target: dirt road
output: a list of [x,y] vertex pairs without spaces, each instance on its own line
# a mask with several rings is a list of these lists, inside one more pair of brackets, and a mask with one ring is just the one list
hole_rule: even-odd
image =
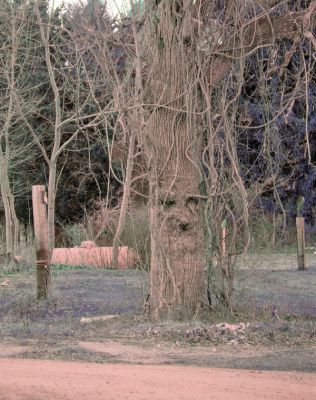
[[117,400],[205,400],[215,399],[220,400],[259,400],[263,399],[276,400],[314,400],[316,396],[316,374],[303,373],[266,372],[252,371],[215,369],[173,366],[152,366],[109,364],[105,365],[84,363],[34,360],[0,359],[0,400]]

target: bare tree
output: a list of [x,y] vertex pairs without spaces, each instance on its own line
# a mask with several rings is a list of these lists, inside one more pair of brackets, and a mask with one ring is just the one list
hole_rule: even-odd
[[[118,265],[118,248],[121,244],[121,238],[124,230],[127,214],[130,207],[130,197],[135,191],[134,185],[137,179],[134,173],[138,158],[140,154],[140,150],[136,142],[137,133],[140,128],[140,121],[138,109],[141,77],[141,70],[135,66],[139,59],[132,57],[132,66],[128,67],[122,59],[126,51],[134,55],[134,49],[126,47],[122,40],[124,33],[114,25],[111,22],[107,15],[105,8],[96,1],[92,1],[83,9],[74,7],[68,20],[76,42],[82,50],[79,53],[89,80],[90,92],[100,91],[100,87],[94,87],[97,81],[99,86],[103,79],[104,91],[103,96],[95,96],[94,100],[102,120],[105,141],[110,160],[110,168],[109,175],[113,175],[122,185],[123,193],[117,227],[113,241],[113,268]],[[122,180],[114,171],[115,160],[124,163]],[[131,31],[129,27],[125,32],[128,44],[131,38]],[[133,76],[134,70],[138,70],[136,80]],[[130,108],[131,104],[136,105],[134,109]],[[139,82],[134,86],[135,81]]]
[[0,180],[1,196],[4,207],[5,214],[6,234],[6,252],[11,258],[18,249],[19,233],[19,223],[15,207],[15,202],[16,188],[13,187],[11,171],[15,169],[15,165],[21,165],[21,160],[26,161],[29,157],[27,153],[32,148],[32,143],[26,143],[24,134],[16,104],[16,98],[20,96],[29,97],[30,86],[29,73],[26,68],[31,69],[30,60],[27,49],[22,50],[23,44],[23,40],[26,40],[26,35],[28,28],[28,21],[25,20],[26,6],[14,6],[13,4],[3,1],[0,18],[1,18],[1,25],[0,38],[2,47],[1,49],[0,64],[1,84],[0,88],[1,98],[1,105],[0,118],[1,122],[0,139]]
[[27,105],[20,102],[18,106],[20,111],[20,116],[25,123],[32,138],[40,150],[48,168],[48,231],[50,252],[55,246],[55,214],[56,194],[58,183],[58,161],[61,154],[76,138],[80,133],[84,133],[90,128],[96,127],[100,120],[99,112],[87,112],[94,100],[86,79],[86,74],[80,58],[77,55],[78,51],[77,44],[73,41],[71,34],[61,22],[61,16],[57,17],[52,13],[42,15],[39,2],[35,0],[34,7],[34,12],[36,16],[36,22],[39,32],[38,46],[43,49],[45,66],[48,76],[48,80],[45,84],[52,95],[53,101],[51,115],[47,115],[45,107],[47,100],[45,94],[41,99],[37,99],[33,112],[49,122],[52,135],[39,135],[35,128],[26,116]]

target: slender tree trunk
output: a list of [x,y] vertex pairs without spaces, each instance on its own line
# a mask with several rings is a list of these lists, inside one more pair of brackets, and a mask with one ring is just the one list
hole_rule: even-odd
[[5,213],[6,235],[6,252],[9,258],[13,257],[18,246],[19,238],[19,222],[16,214],[14,198],[10,185],[9,174],[10,148],[10,141],[9,134],[14,111],[14,94],[16,82],[15,74],[17,50],[17,42],[18,36],[15,17],[12,14],[11,25],[11,31],[10,44],[11,50],[10,55],[10,59],[4,79],[7,78],[7,88],[9,95],[9,97],[6,105],[7,107],[6,113],[0,136],[0,180],[1,194],[4,206]]
[[55,244],[55,210],[56,188],[56,166],[51,163],[50,166],[49,170],[48,189],[48,210],[47,214],[48,226],[48,242],[50,251],[54,250]]
[[113,266],[114,269],[118,269],[118,262],[119,248],[121,236],[123,232],[126,220],[127,211],[130,192],[131,181],[133,168],[133,162],[135,142],[135,133],[133,129],[130,136],[130,138],[127,163],[126,168],[126,175],[124,183],[124,191],[123,196],[118,225],[113,242],[113,250],[112,254]]
[[4,207],[5,215],[6,242],[6,253],[9,258],[13,257],[18,246],[19,238],[19,222],[15,211],[14,198],[12,194],[9,182],[9,178],[7,173],[7,169],[5,159],[0,148],[0,183],[1,195]]
[[13,235],[14,237],[13,230],[13,225],[8,197],[6,191],[2,175],[1,173],[0,179],[1,179],[0,183],[1,189],[1,195],[4,208],[5,216],[5,230],[6,234],[5,237],[6,243],[6,253],[9,258],[13,255]]
[[41,38],[45,51],[45,55],[46,65],[48,72],[50,85],[54,95],[54,109],[55,113],[54,130],[54,142],[48,166],[49,166],[48,200],[48,242],[50,251],[54,250],[55,244],[55,207],[56,191],[57,187],[56,183],[57,171],[57,163],[60,152],[62,134],[61,125],[62,121],[61,100],[60,94],[55,75],[55,70],[53,66],[51,58],[52,56],[52,52],[50,42],[51,26],[45,30],[38,6],[36,3],[35,10],[39,23]]

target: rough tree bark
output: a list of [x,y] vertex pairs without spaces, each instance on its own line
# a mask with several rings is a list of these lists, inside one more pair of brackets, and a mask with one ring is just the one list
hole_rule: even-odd
[[185,8],[178,10],[180,17],[174,13],[175,3],[165,1],[154,12],[156,13],[149,22],[150,36],[148,56],[148,64],[152,68],[148,87],[150,102],[156,105],[156,109],[151,115],[148,126],[150,136],[147,141],[146,151],[150,172],[149,214],[151,235],[151,259],[149,307],[153,318],[187,316],[191,316],[199,310],[203,294],[203,270],[205,266],[202,209],[197,195],[200,191],[201,176],[198,161],[202,155],[201,139],[196,130],[196,119],[193,112],[199,108],[196,78],[198,69],[190,44],[185,44],[185,19],[187,15]]
[[[151,258],[149,307],[153,318],[165,317],[179,311],[188,315],[198,312],[204,291],[203,269],[205,265],[202,208],[199,198],[201,178],[199,167],[202,158],[201,139],[203,132],[199,132],[199,122],[194,112],[199,111],[197,78],[201,71],[197,70],[197,56],[191,43],[192,37],[187,31],[189,25],[187,21],[195,14],[190,11],[193,2],[164,0],[160,2],[147,2],[152,11],[148,13],[147,24],[149,39],[145,52],[147,64],[150,68],[148,88],[149,103],[157,106],[151,116],[148,126],[149,136],[143,138],[147,145],[145,150],[150,170],[150,202],[149,206],[151,237]],[[315,0],[305,12],[298,12],[279,17],[271,16],[267,12],[239,28],[218,47],[218,51],[210,56],[209,63],[210,87],[217,86],[230,70],[235,60],[250,54],[258,47],[273,45],[282,38],[294,39],[305,36],[309,29],[315,25]]]
[[155,318],[166,317],[191,316],[198,311],[201,304],[203,293],[203,273],[205,262],[204,251],[203,222],[201,204],[192,194],[199,193],[200,174],[196,164],[192,161],[197,158],[194,152],[194,138],[191,131],[188,127],[185,118],[175,127],[174,122],[179,116],[178,112],[162,110],[157,110],[153,117],[152,126],[153,139],[151,144],[156,148],[156,153],[152,158],[150,169],[150,202],[149,207],[151,238],[150,302],[151,315]]

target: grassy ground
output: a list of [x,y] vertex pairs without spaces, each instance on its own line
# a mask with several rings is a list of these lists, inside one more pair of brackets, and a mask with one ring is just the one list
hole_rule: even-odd
[[[308,271],[296,271],[295,255],[270,255],[252,256],[240,261],[237,283],[238,300],[243,312],[237,317],[220,312],[210,315],[203,321],[152,323],[146,320],[142,313],[146,294],[147,274],[140,271],[117,271],[59,266],[52,267],[53,293],[48,301],[38,303],[35,299],[35,269],[30,265],[0,269],[0,293],[0,356],[80,360],[104,362],[140,362],[189,364],[244,368],[316,371],[316,289],[316,258],[310,253],[307,258]],[[89,324],[81,324],[81,318],[108,314],[117,315],[116,319]],[[215,326],[221,322],[246,323],[245,328],[237,331],[222,331]],[[276,308],[279,319],[275,317]]]
[[303,271],[298,271],[297,266],[297,257],[295,253],[291,252],[289,253],[267,254],[251,255],[239,261],[238,276],[237,286],[239,290],[241,303],[247,304],[251,305],[252,309],[272,308],[276,307],[279,313],[288,316],[295,316],[316,317],[316,256],[312,252],[306,253],[306,263],[307,269]]

